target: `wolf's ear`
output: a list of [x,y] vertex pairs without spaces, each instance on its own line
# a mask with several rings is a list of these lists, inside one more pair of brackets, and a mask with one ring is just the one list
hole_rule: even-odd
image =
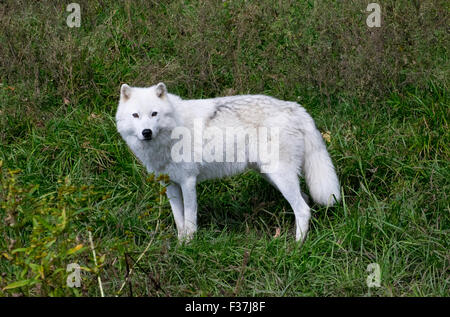
[[157,84],[156,89],[156,95],[160,98],[162,98],[166,96],[167,94],[167,89],[165,84],[161,82]]
[[123,84],[121,87],[121,98],[125,101],[129,99],[131,95],[131,87],[126,84]]

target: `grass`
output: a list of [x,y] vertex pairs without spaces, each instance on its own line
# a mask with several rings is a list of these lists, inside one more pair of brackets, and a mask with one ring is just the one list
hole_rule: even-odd
[[[363,1],[333,2],[287,2],[275,8],[270,1],[224,2],[112,2],[82,1],[82,28],[69,29],[65,24],[65,2],[23,2],[20,6],[8,0],[0,12],[0,57],[0,160],[3,164],[0,215],[0,296],[100,296],[96,276],[100,274],[106,296],[114,296],[127,276],[125,253],[136,259],[153,237],[152,244],[131,278],[132,296],[449,296],[449,155],[448,34],[442,21],[449,21],[446,1],[425,1],[416,7],[413,2],[385,1],[384,25],[379,31],[366,29]],[[199,231],[191,244],[179,245],[167,198],[160,199],[160,185],[150,179],[116,132],[114,120],[120,84],[147,85],[165,81],[169,90],[186,98],[201,98],[240,93],[262,93],[299,102],[313,115],[320,130],[331,132],[327,145],[338,172],[344,198],[341,204],[329,209],[312,204],[313,214],[309,236],[301,248],[294,240],[294,216],[286,200],[262,178],[250,172],[234,177],[199,184]],[[85,267],[80,290],[65,288],[65,275],[53,273],[74,261]],[[379,263],[381,270],[381,287],[367,288],[368,264]],[[58,241],[48,249],[52,257],[42,256],[43,246],[32,244],[32,237]],[[88,241],[88,231],[92,232],[100,265],[94,265]],[[34,279],[36,283],[5,290],[12,282]],[[67,210],[68,224],[61,228],[61,209]],[[20,170],[13,186],[7,170]],[[128,284],[120,295],[130,295]],[[25,247],[28,253],[13,251]],[[278,227],[281,235],[274,238]]]

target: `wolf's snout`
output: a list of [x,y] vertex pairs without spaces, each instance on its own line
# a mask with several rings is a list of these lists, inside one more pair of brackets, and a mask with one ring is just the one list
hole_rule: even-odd
[[142,132],[142,134],[146,140],[150,140],[152,136],[152,130],[150,129],[144,129]]

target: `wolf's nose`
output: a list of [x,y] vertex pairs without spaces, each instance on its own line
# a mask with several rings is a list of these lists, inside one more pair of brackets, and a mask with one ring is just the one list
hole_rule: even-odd
[[152,134],[152,130],[150,129],[145,129],[142,131],[142,135],[143,135],[145,139],[151,139]]

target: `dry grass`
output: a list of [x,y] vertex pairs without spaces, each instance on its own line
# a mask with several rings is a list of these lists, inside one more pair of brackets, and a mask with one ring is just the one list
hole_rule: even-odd
[[74,101],[86,94],[90,97],[104,97],[104,87],[115,93],[119,83],[124,81],[148,85],[163,80],[188,96],[222,94],[227,88],[240,93],[274,91],[294,100],[300,93],[304,96],[320,94],[328,97],[345,96],[367,103],[386,98],[392,92],[400,92],[409,87],[425,87],[430,80],[446,84],[449,77],[448,50],[450,42],[446,23],[449,19],[448,1],[383,1],[382,6],[382,27],[370,29],[366,25],[366,1],[353,0],[349,1],[280,1],[276,6],[270,1],[216,1],[180,2],[126,1],[122,4],[80,1],[82,9],[82,28],[70,30],[65,24],[65,2],[42,3],[25,1],[19,6],[16,1],[8,1],[1,9],[0,35],[2,40],[0,67],[2,81],[8,84],[20,82],[31,95],[31,101],[43,102],[51,96],[67,98]]

